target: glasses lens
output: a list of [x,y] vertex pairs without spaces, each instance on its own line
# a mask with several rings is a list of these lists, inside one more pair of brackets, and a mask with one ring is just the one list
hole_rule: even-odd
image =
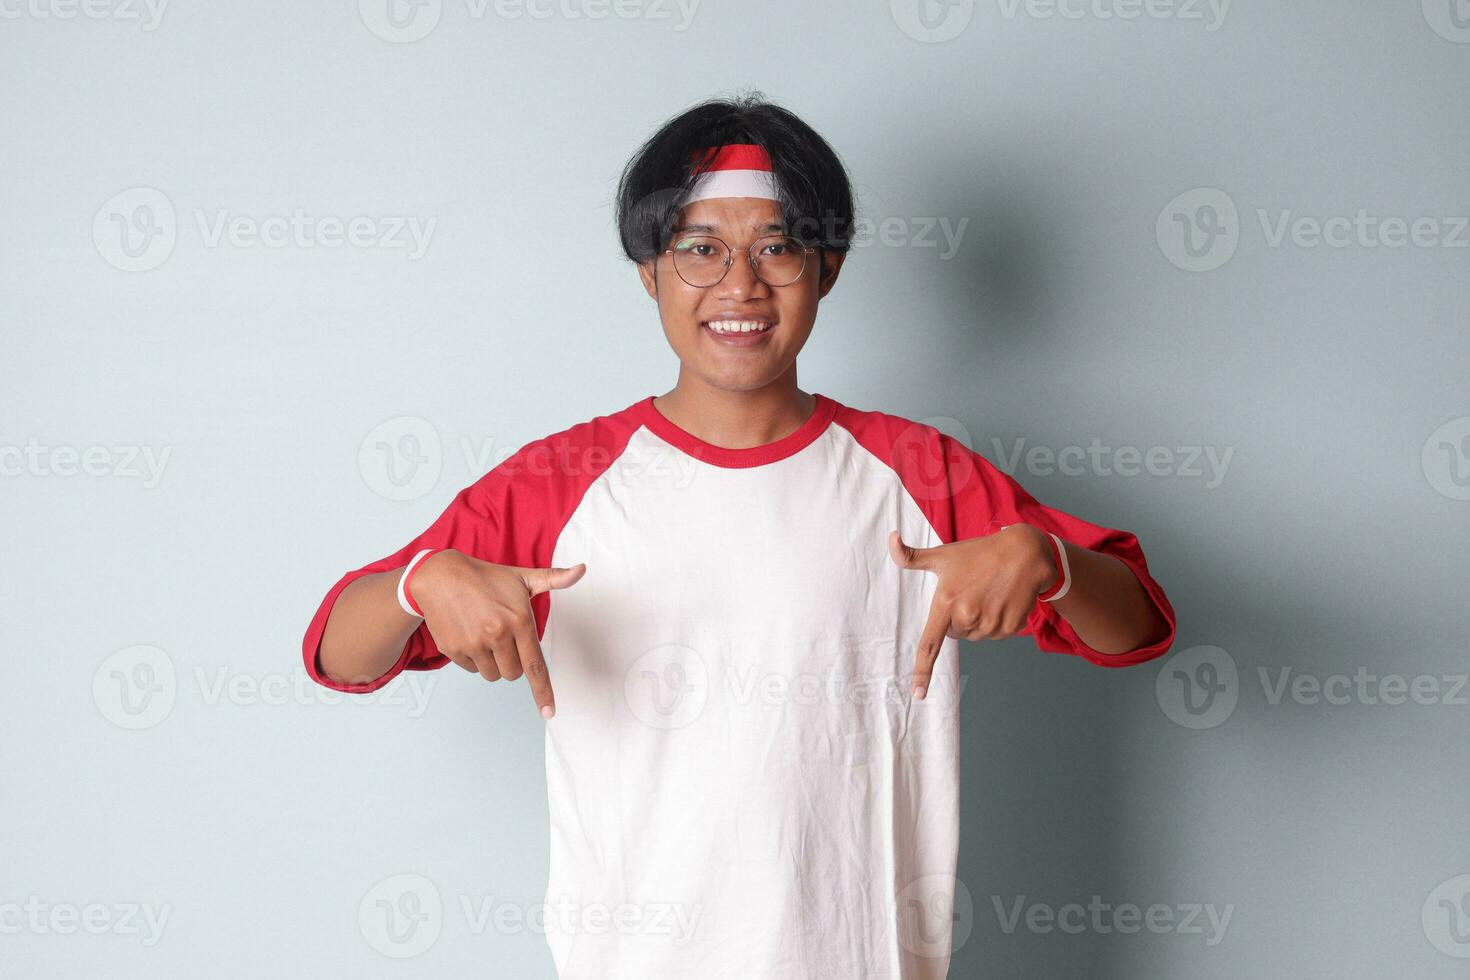
[[751,251],[759,277],[768,284],[774,286],[788,285],[800,277],[804,269],[806,253],[802,245],[793,238],[786,236],[765,237],[752,244]]
[[710,286],[719,281],[723,276],[729,256],[726,246],[720,240],[708,237],[694,236],[677,239],[672,246],[674,267],[679,276],[688,284],[698,287]]

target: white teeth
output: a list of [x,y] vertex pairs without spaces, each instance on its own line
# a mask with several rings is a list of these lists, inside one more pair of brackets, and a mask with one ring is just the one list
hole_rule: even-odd
[[760,331],[770,325],[759,321],[712,321],[707,324],[714,332],[725,333],[742,333]]

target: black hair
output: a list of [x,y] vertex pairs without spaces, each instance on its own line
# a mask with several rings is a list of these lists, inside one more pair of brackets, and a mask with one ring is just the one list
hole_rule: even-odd
[[787,233],[806,244],[839,253],[849,250],[854,207],[848,173],[829,143],[799,117],[756,92],[730,98],[707,99],[669,120],[640,147],[623,170],[617,190],[616,217],[623,251],[634,263],[648,260],[666,248],[677,213],[695,181],[694,156],[697,150],[733,143],[757,144],[764,148],[771,159]]

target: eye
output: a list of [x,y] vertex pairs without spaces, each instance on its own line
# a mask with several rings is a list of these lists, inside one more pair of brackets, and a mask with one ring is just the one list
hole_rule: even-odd
[[790,254],[796,247],[790,239],[782,238],[770,242],[763,247],[762,253],[772,257],[783,257]]
[[709,257],[717,252],[712,242],[704,239],[684,239],[674,245],[675,251],[694,257]]

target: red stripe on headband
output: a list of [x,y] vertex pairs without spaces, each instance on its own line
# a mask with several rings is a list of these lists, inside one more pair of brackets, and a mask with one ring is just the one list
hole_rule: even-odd
[[[767,152],[762,146],[755,144],[729,144],[714,148],[707,148],[694,151],[691,158],[696,162],[695,173],[715,171],[736,170],[774,171],[772,162]],[[704,165],[699,164],[701,160],[705,161]]]

